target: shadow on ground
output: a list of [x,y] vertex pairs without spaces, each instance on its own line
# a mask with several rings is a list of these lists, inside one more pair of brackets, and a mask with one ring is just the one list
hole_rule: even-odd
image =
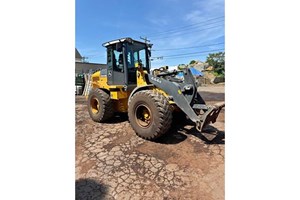
[[[225,144],[225,132],[219,130],[213,126],[212,125],[208,125],[204,128],[202,132],[200,132],[194,127],[194,123],[192,121],[188,120],[184,121],[184,120],[180,122],[176,120],[173,124],[170,130],[166,134],[154,141],[154,142],[162,144],[177,144],[182,142],[187,139],[187,135],[192,135],[200,139],[206,143],[204,144]],[[193,128],[186,128],[187,125]]]
[[126,113],[114,113],[114,116],[104,123],[111,124],[117,124],[123,122],[128,121],[128,114]]
[[195,129],[197,128],[192,128],[192,129],[188,131],[188,134],[194,135],[196,137],[202,140],[207,144],[225,144],[225,132],[223,131],[221,131],[214,127],[210,125],[208,125],[203,129],[202,133]]
[[78,200],[101,200],[106,199],[106,196],[108,191],[107,186],[104,185],[94,180],[90,179],[77,179],[75,183],[75,199]]
[[152,142],[163,144],[177,144],[182,142],[187,139],[187,136],[179,131],[169,130],[171,131],[169,131],[165,134],[154,141]]

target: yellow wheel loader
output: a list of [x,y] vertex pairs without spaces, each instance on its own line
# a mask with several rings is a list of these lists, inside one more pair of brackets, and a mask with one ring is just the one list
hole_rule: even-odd
[[[129,122],[137,135],[145,139],[153,140],[161,136],[168,131],[171,125],[173,116],[178,112],[184,113],[190,120],[194,122],[198,131],[202,131],[203,128],[210,123],[214,123],[225,103],[221,103],[213,106],[206,105],[197,89],[194,78],[191,72],[188,68],[182,70],[169,72],[167,69],[157,69],[150,73],[150,60],[152,44],[134,40],[130,38],[123,38],[104,43],[103,45],[107,50],[107,68],[99,70],[92,75],[92,87],[88,95],[87,100],[88,110],[91,118],[97,122],[104,122],[113,117],[116,112],[128,113]],[[179,72],[183,73],[183,79],[176,77]]]

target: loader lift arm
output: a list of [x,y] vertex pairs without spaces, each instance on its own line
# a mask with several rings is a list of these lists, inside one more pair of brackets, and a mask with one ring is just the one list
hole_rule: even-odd
[[[173,82],[170,85],[170,81],[166,80],[166,76],[172,75],[177,73],[180,71],[168,72],[164,72],[156,76],[151,75],[147,74],[149,81],[154,85],[164,91],[169,95],[170,100],[174,101],[179,108],[196,124],[196,129],[202,133],[203,128],[211,122],[214,123],[216,120],[221,110],[225,106],[224,102],[211,106],[207,106],[201,96],[197,91],[197,88],[192,75],[188,68],[184,74],[184,82],[181,84],[177,84]],[[199,115],[195,112],[195,109],[203,110],[205,114]]]

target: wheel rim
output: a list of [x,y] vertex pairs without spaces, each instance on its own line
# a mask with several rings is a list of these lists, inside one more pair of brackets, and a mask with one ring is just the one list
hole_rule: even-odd
[[90,104],[91,110],[93,114],[97,114],[99,112],[100,106],[98,99],[94,98],[92,98],[90,102]]
[[146,128],[150,126],[153,120],[152,119],[152,115],[150,110],[147,105],[142,104],[140,105],[138,105],[135,110],[135,119],[138,125],[144,128]]

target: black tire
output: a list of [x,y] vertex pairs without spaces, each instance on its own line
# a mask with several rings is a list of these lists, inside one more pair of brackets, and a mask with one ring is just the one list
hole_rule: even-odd
[[114,113],[113,104],[109,94],[100,89],[91,89],[91,90],[88,97],[88,103],[87,101],[88,107],[88,111],[90,115],[91,118],[96,122],[104,122],[112,117]]
[[161,136],[166,133],[169,129],[171,125],[172,121],[172,112],[169,105],[168,100],[161,94],[155,91],[147,90],[146,90],[135,93],[129,101],[128,115],[130,123],[132,127],[135,131],[137,135],[145,139],[153,140]]

